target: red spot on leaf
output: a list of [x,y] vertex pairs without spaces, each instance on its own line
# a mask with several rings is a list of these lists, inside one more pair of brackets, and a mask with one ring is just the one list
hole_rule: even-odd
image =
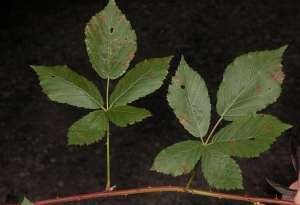
[[100,19],[98,20],[105,21],[107,17],[103,14],[101,14],[97,17]]
[[236,145],[236,141],[234,141],[230,140],[229,142],[231,146],[235,146]]
[[266,124],[264,124],[263,127],[264,130],[269,130],[271,128]]
[[188,123],[187,119],[183,118],[180,120],[181,125],[182,124],[183,126],[187,121]]
[[125,61],[121,61],[120,63],[122,66],[126,66],[127,62]]
[[183,164],[181,165],[183,169],[188,170],[188,166],[185,164]]
[[278,83],[282,83],[283,80],[285,75],[282,71],[278,71],[278,72],[272,75],[270,75],[270,78],[277,82]]
[[261,86],[259,86],[255,88],[255,92],[259,94],[261,91]]

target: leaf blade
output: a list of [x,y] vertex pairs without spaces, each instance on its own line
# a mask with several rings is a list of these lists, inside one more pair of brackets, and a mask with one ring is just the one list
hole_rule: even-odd
[[114,1],[110,0],[107,6],[99,13],[92,17],[85,29],[85,34],[86,36],[85,41],[87,50],[91,63],[93,67],[100,76],[105,79],[108,78],[113,79],[117,78],[123,74],[129,66],[129,63],[133,58],[137,48],[136,43],[136,35],[129,22],[119,9]]
[[124,127],[128,125],[129,124],[133,124],[142,120],[147,117],[151,116],[151,113],[147,110],[143,108],[139,108],[131,106],[126,105],[124,106],[120,106],[114,107],[108,110],[107,113],[109,120],[111,121],[118,126]]
[[149,59],[139,63],[122,78],[118,83],[111,95],[109,100],[111,105],[118,106],[127,104],[132,102],[153,92],[161,86],[167,74],[167,70],[169,67],[169,63],[172,57],[173,56],[168,56],[170,57]]
[[189,140],[187,141],[183,141],[172,145],[172,146],[168,147],[160,152],[156,157],[154,160],[153,167],[149,170],[152,170],[166,174],[170,174],[173,176],[178,176],[180,175],[189,173],[200,159],[202,152],[203,147],[201,143],[198,141]]
[[77,145],[90,144],[102,139],[107,129],[108,123],[108,119],[104,110],[96,110],[83,117],[77,121],[69,128],[68,137],[68,144],[71,145]]
[[36,66],[32,65],[29,67],[33,68],[38,75],[43,92],[47,95],[50,100],[61,103],[66,103],[74,106],[87,108],[90,109],[97,109],[103,106],[103,100],[101,94],[93,83],[82,76],[73,71],[66,66]]
[[202,167],[202,171],[210,186],[212,186],[218,189],[227,189],[225,190],[234,189],[243,189],[241,171],[237,164],[230,156],[220,152],[211,146],[207,146],[204,150],[202,156],[202,161],[201,165]]
[[264,108],[268,105],[276,101],[280,95],[282,82],[285,74],[282,71],[281,58],[283,53],[287,46],[284,46],[276,50],[251,52],[236,58],[233,63],[229,64],[225,71],[222,82],[217,93],[217,111],[219,115],[224,117],[225,120],[233,121],[242,116],[245,116],[256,112]]
[[283,123],[271,115],[255,114],[250,116],[241,117],[237,120],[228,125],[222,129],[213,137],[212,142],[213,146],[220,151],[221,151],[232,156],[245,157],[257,157],[261,153],[267,150],[270,146],[283,131],[291,127],[291,126]]
[[21,205],[35,205],[29,201],[26,197],[24,197],[23,202],[22,201]]
[[168,91],[167,99],[171,108],[173,109],[176,116],[180,121],[180,122],[189,133],[196,137],[203,137],[207,132],[210,124],[211,108],[210,100],[209,98],[207,89],[204,81],[199,74],[191,69],[186,63],[183,56],[182,56],[180,64],[173,79]]

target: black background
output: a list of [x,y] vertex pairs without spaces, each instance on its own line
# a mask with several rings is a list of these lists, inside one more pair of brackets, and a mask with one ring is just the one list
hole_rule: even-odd
[[[283,70],[286,75],[282,88],[282,94],[276,103],[262,111],[271,114],[294,127],[281,135],[271,148],[258,158],[248,159],[235,158],[242,169],[244,190],[230,191],[230,193],[246,194],[252,196],[275,197],[277,193],[264,181],[267,177],[287,186],[298,178],[291,163],[289,150],[290,136],[294,135],[298,140],[300,110],[298,105],[300,98],[299,84],[300,48],[299,1],[203,1],[156,0],[146,1],[126,1],[120,0],[116,3],[130,22],[137,35],[138,49],[130,67],[145,59],[173,55],[169,74],[163,86],[156,92],[135,102],[134,105],[149,109],[154,116],[124,129],[113,127],[111,142],[111,169],[112,185],[117,184],[117,189],[165,185],[185,185],[189,176],[173,177],[154,172],[149,170],[156,155],[164,148],[182,140],[193,139],[182,127],[169,107],[166,98],[167,86],[175,72],[181,55],[185,56],[187,63],[203,77],[206,82],[213,107],[212,114],[212,123],[216,122],[218,118],[215,111],[216,95],[225,68],[236,57],[251,51],[273,49],[289,44],[283,56]],[[104,95],[105,81],[99,78],[89,62],[84,43],[84,27],[93,15],[103,9],[108,2],[101,0],[68,0],[19,1],[13,0],[1,6],[0,32],[0,118],[0,204],[7,202],[20,202],[24,195],[32,201],[62,196],[73,195],[101,191],[105,189],[106,179],[106,160],[105,139],[90,146],[68,146],[66,137],[69,126],[86,114],[87,110],[53,102],[42,93],[37,76],[28,65],[67,65],[72,69],[95,83]],[[141,195],[100,199],[69,203],[67,204],[148,204],[249,204],[247,203],[176,193],[155,193]],[[192,184],[193,188],[211,190],[199,169]]]

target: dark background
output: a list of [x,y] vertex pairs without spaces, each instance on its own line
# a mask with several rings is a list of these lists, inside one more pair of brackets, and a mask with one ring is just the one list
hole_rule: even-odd
[[[117,189],[165,185],[176,185],[185,186],[189,175],[174,178],[149,170],[156,155],[164,148],[182,140],[193,139],[182,127],[169,107],[166,100],[167,87],[183,53],[188,64],[205,79],[213,107],[216,103],[216,94],[224,69],[238,56],[251,51],[273,49],[289,44],[283,56],[283,69],[286,75],[282,88],[282,94],[276,103],[270,106],[262,112],[271,114],[294,127],[281,135],[271,148],[258,158],[248,159],[236,158],[243,172],[244,190],[230,191],[230,193],[246,194],[250,196],[275,197],[277,193],[264,181],[267,177],[287,186],[297,179],[290,159],[289,146],[291,134],[299,138],[299,122],[300,110],[298,105],[300,98],[299,84],[300,48],[300,1],[242,1],[238,0],[218,1],[191,1],[169,0],[133,1],[117,0],[117,4],[130,22],[137,35],[137,51],[131,67],[144,59],[174,55],[168,76],[163,86],[156,92],[135,102],[136,106],[147,108],[154,116],[141,122],[123,129],[113,127],[111,141],[111,169],[112,185],[117,184]],[[36,1],[12,0],[1,6],[0,32],[0,127],[0,204],[7,202],[20,202],[24,196],[33,201],[43,199],[101,191],[105,189],[106,179],[106,158],[105,139],[90,146],[68,146],[66,137],[69,126],[86,114],[86,110],[50,101],[42,92],[37,75],[28,65],[57,65],[66,64],[75,71],[93,81],[104,95],[105,81],[99,78],[89,62],[84,43],[84,27],[91,17],[104,8],[108,1],[98,0],[50,0]],[[240,202],[176,193],[155,193],[141,195],[100,199],[69,203],[68,204],[184,204],[249,204]],[[193,188],[208,190],[210,189],[199,168],[192,185]],[[214,107],[212,113],[212,124],[218,120]]]

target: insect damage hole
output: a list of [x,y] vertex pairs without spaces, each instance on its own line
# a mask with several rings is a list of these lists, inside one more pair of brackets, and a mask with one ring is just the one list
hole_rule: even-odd
[[110,28],[110,33],[113,33],[114,29],[112,28]]
[[183,89],[185,89],[185,86],[183,85],[179,86]]

